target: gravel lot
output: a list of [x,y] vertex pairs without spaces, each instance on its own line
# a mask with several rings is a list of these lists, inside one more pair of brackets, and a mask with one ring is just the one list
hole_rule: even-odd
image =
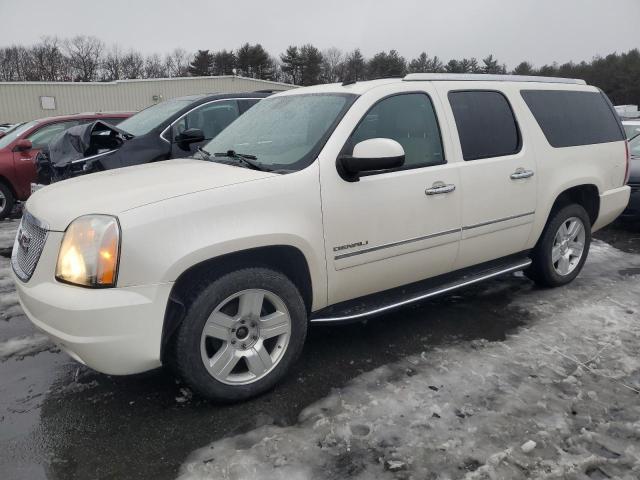
[[[581,479],[640,479],[640,235],[616,226],[600,233],[583,273],[571,286],[557,290],[539,290],[519,274],[490,282],[397,312],[365,325],[313,328],[302,359],[288,379],[271,393],[240,405],[216,406],[194,397],[162,369],[133,377],[105,377],[75,363],[36,332],[20,310],[9,274],[9,260],[0,256],[0,470],[2,479],[75,478],[259,478],[263,479],[344,478],[570,478]],[[11,245],[18,221],[0,221],[0,250]]]

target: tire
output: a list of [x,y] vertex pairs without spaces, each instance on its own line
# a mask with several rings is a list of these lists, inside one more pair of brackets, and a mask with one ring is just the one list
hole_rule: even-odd
[[0,182],[0,220],[5,218],[9,216],[13,210],[15,203],[15,198],[10,188],[4,183]]
[[177,332],[169,361],[186,384],[200,395],[216,402],[234,402],[248,399],[271,389],[287,372],[300,355],[305,341],[308,323],[305,304],[296,286],[282,273],[266,268],[247,268],[228,273],[213,281],[207,281],[196,287],[196,292],[188,303],[186,315]]
[[[577,204],[571,204],[553,212],[532,254],[532,264],[524,273],[538,285],[544,287],[557,287],[565,285],[573,281],[581,271],[588,255],[591,241],[591,224],[589,216],[584,208]],[[579,245],[582,245],[582,251],[578,254]],[[580,227],[584,231],[580,235]],[[568,230],[576,228],[575,232]],[[579,226],[573,228],[574,223]],[[560,228],[565,228],[561,233]]]

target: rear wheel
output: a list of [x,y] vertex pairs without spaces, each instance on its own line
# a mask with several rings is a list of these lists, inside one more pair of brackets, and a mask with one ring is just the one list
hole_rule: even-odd
[[539,285],[547,287],[555,287],[564,285],[574,280],[581,270],[587,257],[591,240],[591,225],[589,217],[585,209],[576,203],[564,207],[555,212],[545,228],[541,237],[532,254],[533,263],[524,273]]
[[301,296],[294,284],[283,273],[263,268],[252,268],[231,272],[208,284],[202,285],[188,307],[186,316],[178,331],[173,355],[177,373],[199,394],[216,401],[234,401],[243,400],[259,394],[273,387],[285,374],[298,357],[303,347],[307,329],[306,309]]
[[13,209],[15,202],[15,198],[10,188],[4,183],[0,182],[0,219],[3,219],[10,215]]

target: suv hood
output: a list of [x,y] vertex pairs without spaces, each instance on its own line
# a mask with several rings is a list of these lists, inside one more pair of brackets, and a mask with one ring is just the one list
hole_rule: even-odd
[[47,224],[50,230],[64,231],[72,220],[82,215],[96,213],[116,215],[126,210],[184,195],[206,190],[277,176],[277,174],[201,160],[185,159],[176,159],[102,172],[70,179],[52,184],[37,191],[31,196],[26,205],[27,210],[33,215]]

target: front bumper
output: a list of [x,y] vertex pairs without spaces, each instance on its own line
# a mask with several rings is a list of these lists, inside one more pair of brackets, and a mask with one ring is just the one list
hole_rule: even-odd
[[58,283],[54,278],[55,260],[60,241],[59,232],[51,232],[32,278],[26,284],[13,274],[19,301],[27,316],[36,327],[51,337],[53,341],[77,360],[102,373],[118,375],[139,373],[160,366],[160,347],[164,315],[172,285],[168,283],[120,288],[90,289]]

